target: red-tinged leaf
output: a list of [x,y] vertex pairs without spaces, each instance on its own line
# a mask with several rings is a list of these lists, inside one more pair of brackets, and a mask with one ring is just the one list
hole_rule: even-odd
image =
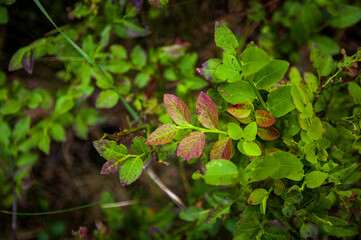
[[232,140],[230,137],[226,137],[216,142],[213,146],[210,153],[210,160],[219,159],[223,159],[230,160],[232,153]]
[[146,141],[146,144],[149,145],[162,145],[170,142],[175,136],[178,132],[178,128],[173,124],[168,124],[170,123],[166,124],[165,124],[158,128],[152,133],[149,135]]
[[121,164],[116,164],[116,160],[115,159],[111,159],[109,160],[104,163],[102,168],[100,174],[106,174],[115,173],[119,171]]
[[269,127],[273,125],[276,121],[269,113],[263,110],[257,110],[255,113],[256,122],[258,126],[263,127]]
[[192,158],[198,158],[202,154],[205,142],[205,136],[203,132],[199,131],[195,131],[187,135],[180,143],[177,150],[177,156],[181,157],[185,160],[189,160]]
[[191,122],[191,117],[190,112],[186,104],[179,98],[171,94],[165,94],[164,97],[164,103],[166,108],[169,115],[173,120],[176,123],[180,125],[189,125]]
[[275,127],[272,126],[264,128],[263,127],[259,127],[258,129],[258,133],[257,133],[260,138],[264,140],[271,141],[277,139],[280,135],[278,131]]
[[252,110],[252,106],[247,104],[236,104],[227,108],[227,111],[233,116],[237,118],[245,118],[249,116]]
[[196,112],[198,120],[199,120],[204,127],[211,129],[217,129],[218,127],[218,114],[215,103],[212,100],[208,95],[203,92],[202,91],[198,97],[196,105]]
[[33,49],[30,49],[30,51],[25,52],[22,58],[22,65],[25,70],[30,74],[32,74],[34,63],[34,53]]

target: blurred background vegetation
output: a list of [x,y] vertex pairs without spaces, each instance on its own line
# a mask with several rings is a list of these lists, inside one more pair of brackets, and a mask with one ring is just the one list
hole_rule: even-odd
[[[52,26],[33,1],[20,1],[0,0],[0,6],[0,151],[0,209],[12,211],[13,193],[12,180],[14,175],[16,189],[18,212],[44,212],[64,209],[100,202],[108,203],[132,200],[127,207],[107,208],[97,206],[51,215],[17,216],[16,234],[18,239],[62,239],[86,236],[98,239],[155,239],[163,237],[177,239],[188,237],[192,239],[230,239],[234,228],[234,220],[228,219],[223,227],[219,222],[199,227],[191,233],[186,232],[194,227],[192,222],[187,222],[178,218],[179,210],[146,174],[130,186],[120,186],[117,175],[99,175],[103,161],[91,144],[103,135],[135,128],[137,124],[107,82],[74,49]],[[341,49],[352,55],[361,44],[361,27],[358,23],[361,17],[361,2],[344,0],[290,1],[281,0],[261,1],[222,0],[216,1],[188,0],[144,0],[87,0],[79,1],[43,1],[43,5],[58,26],[105,70],[117,90],[135,110],[144,124],[156,125],[170,120],[161,104],[164,93],[174,93],[186,100],[189,108],[200,90],[212,85],[201,77],[195,69],[208,59],[220,56],[221,50],[216,48],[213,39],[215,21],[222,22],[234,32],[242,48],[252,40],[272,57],[287,60],[302,73],[311,69],[309,58],[311,44],[315,43],[324,54],[332,55],[336,59],[342,58]],[[163,154],[168,166],[156,160],[152,165],[159,179],[189,205],[211,204],[212,188],[199,181],[184,181],[180,172],[189,177],[199,166],[195,164],[180,165],[174,154],[175,146],[171,145]],[[12,234],[12,215],[0,214],[0,239],[10,239]],[[122,143],[129,144],[134,136],[146,135],[144,129],[119,136]],[[208,193],[203,197],[206,188]]]

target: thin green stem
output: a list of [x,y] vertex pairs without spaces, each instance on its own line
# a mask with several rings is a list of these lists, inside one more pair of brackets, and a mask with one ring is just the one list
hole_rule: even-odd
[[251,86],[256,94],[256,95],[258,99],[258,100],[261,104],[265,110],[268,110],[267,106],[262,97],[260,93],[254,84],[253,81],[248,78],[248,81]]
[[110,85],[111,87],[116,93],[123,104],[135,120],[137,121],[139,120],[139,116],[137,114],[121,95],[112,82],[105,73],[103,69],[94,61],[94,59],[87,54],[75,43],[64,33],[59,28],[48,14],[41,4],[38,0],[34,0],[35,3],[42,12],[51,23],[64,38],[78,51],[80,55],[90,63],[93,67],[100,72],[100,73],[106,80]]
[[198,127],[192,125],[188,125],[186,126],[177,126],[178,129],[192,129],[204,132],[213,133],[223,134],[227,135],[227,132],[216,129],[209,129]]

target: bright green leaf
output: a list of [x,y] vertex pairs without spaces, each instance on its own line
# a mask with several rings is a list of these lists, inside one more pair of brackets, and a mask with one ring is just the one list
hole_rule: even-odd
[[312,188],[316,188],[321,186],[328,177],[328,174],[320,171],[312,171],[312,172],[308,174],[305,178],[305,182],[307,186],[307,187]]
[[248,141],[252,141],[255,140],[257,133],[257,126],[256,122],[253,122],[249,124],[244,128],[243,135],[244,139]]
[[129,158],[131,159],[127,159],[121,166],[119,172],[119,176],[120,182],[123,186],[128,185],[129,185],[138,179],[142,172],[143,166],[143,162],[141,158]]
[[293,110],[295,106],[292,99],[291,90],[291,86],[282,86],[284,87],[277,88],[271,91],[268,96],[267,101],[267,106],[268,104],[270,114],[274,117],[280,117],[285,115],[289,112]]
[[232,185],[238,182],[238,169],[236,165],[232,162],[228,160],[220,159],[218,160],[213,160],[207,163],[206,166],[206,173],[204,177],[206,183],[212,185]]
[[115,91],[113,90],[105,90],[101,91],[96,100],[96,107],[99,108],[106,108],[108,109],[114,107],[117,103],[119,99]]
[[234,140],[240,140],[243,136],[243,131],[242,129],[238,124],[234,123],[230,122],[232,123],[228,123],[228,135]]

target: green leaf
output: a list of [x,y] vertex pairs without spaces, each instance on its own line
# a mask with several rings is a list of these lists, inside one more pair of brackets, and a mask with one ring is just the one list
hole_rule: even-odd
[[131,146],[132,151],[136,154],[141,154],[146,153],[144,154],[149,154],[151,151],[150,147],[146,144],[146,139],[142,137],[135,137]]
[[132,62],[136,67],[140,67],[140,68],[145,66],[146,64],[147,59],[146,52],[142,49],[140,45],[136,45],[133,50],[130,56]]
[[115,91],[113,90],[105,90],[101,91],[96,100],[96,107],[99,108],[103,108],[108,109],[114,107],[117,103],[119,99]]
[[206,166],[206,173],[204,176],[205,181],[207,184],[219,186],[217,185],[232,185],[237,183],[238,181],[238,169],[236,165],[232,162],[227,160],[221,159],[217,160],[213,160],[207,163]]
[[248,218],[242,218],[236,223],[237,229],[238,230],[234,231],[234,236],[235,236],[234,240],[250,240],[255,239],[255,236],[258,231],[259,231],[260,227],[260,223],[256,218],[250,217],[246,217]]
[[293,98],[293,102],[299,112],[304,112],[307,104],[309,102],[308,97],[304,90],[297,84],[293,83],[291,89],[291,93]]
[[258,189],[253,190],[250,195],[247,201],[248,204],[253,205],[257,205],[261,204],[264,198],[268,195],[268,191],[266,189],[260,188],[256,188]]
[[230,160],[232,155],[232,140],[230,137],[226,137],[217,141],[213,146],[210,153],[210,160],[219,159],[223,159]]
[[66,133],[63,126],[57,123],[53,123],[51,127],[49,129],[49,133],[53,140],[60,142],[64,142],[66,139]]
[[249,116],[253,109],[252,103],[244,103],[240,104],[235,104],[227,108],[227,111],[233,116],[237,118],[245,118]]
[[234,123],[230,122],[232,123],[228,123],[228,135],[234,140],[240,140],[243,136],[243,131],[242,129],[238,124]]
[[310,127],[307,131],[307,135],[309,136],[311,140],[316,141],[322,138],[322,134],[326,131],[325,130],[320,119],[316,117],[314,117],[311,122],[311,126]]
[[117,59],[111,59],[104,68],[108,71],[115,74],[123,74],[127,72],[131,69],[131,64],[125,60]]
[[323,35],[315,35],[308,41],[309,43],[309,48],[311,49],[313,43],[316,44],[324,55],[336,55],[340,53],[340,49],[337,43],[331,38],[327,36]]
[[349,82],[348,85],[348,90],[355,104],[361,104],[361,87],[355,82]]
[[267,100],[267,106],[268,104],[270,114],[274,117],[280,117],[285,115],[289,112],[293,110],[295,106],[292,99],[291,90],[291,86],[282,86],[284,87],[277,88],[269,93]]
[[327,76],[331,74],[334,70],[336,66],[331,56],[329,55],[324,55],[319,48],[315,45],[312,46],[311,52],[310,59],[313,64],[313,66],[317,71],[320,77],[321,76]]
[[48,135],[46,134],[44,134],[40,139],[40,141],[38,143],[38,148],[46,154],[49,154],[50,146],[50,139]]
[[273,60],[263,68],[254,75],[254,80],[253,80],[255,84],[258,89],[267,89],[279,83],[282,79],[284,75],[287,71],[290,64],[286,61],[280,60]]
[[204,133],[199,131],[195,131],[187,135],[180,143],[177,150],[177,156],[181,157],[185,160],[189,160],[192,158],[198,158],[202,154],[205,142],[205,137]]
[[263,110],[256,110],[255,113],[255,117],[257,125],[261,127],[269,127],[273,125],[276,121],[269,113]]
[[227,51],[233,52],[239,47],[238,42],[231,30],[222,24],[216,21],[215,26],[215,38],[216,46],[217,46]]
[[4,149],[8,149],[8,146],[10,142],[11,130],[11,129],[8,123],[4,121],[0,121],[0,130],[2,138],[1,136],[0,139],[0,147],[4,147]]
[[282,240],[287,240],[292,239],[288,231],[288,227],[282,223],[275,220],[269,222],[264,225],[264,234],[262,238],[262,239],[267,240],[275,240],[273,239]]
[[143,162],[141,158],[129,158],[131,159],[127,159],[121,166],[119,172],[119,176],[120,182],[123,186],[128,185],[129,185],[138,179],[142,172],[143,166]]
[[230,54],[224,54],[222,63],[219,64],[215,71],[216,76],[221,80],[231,83],[240,81],[242,78],[241,71],[241,67],[238,62],[235,56]]
[[167,123],[158,128],[152,133],[149,135],[146,141],[146,144],[149,145],[162,145],[168,143],[175,137],[178,132],[178,128],[173,124]]
[[205,127],[211,129],[217,129],[218,127],[218,112],[215,104],[209,96],[203,92],[201,92],[198,97],[196,105],[196,111],[197,117],[200,123]]
[[179,212],[179,218],[185,221],[187,221],[192,222],[198,219],[202,216],[208,212],[209,211],[206,211],[201,208],[196,207],[192,206],[184,210],[181,210],[180,214]]
[[210,59],[204,63],[202,64],[202,68],[197,68],[196,70],[207,80],[213,82],[222,82],[216,77],[215,72],[217,68],[220,64],[222,62],[221,59],[214,58],[216,59]]
[[274,192],[276,195],[280,195],[284,192],[286,188],[284,183],[283,183],[281,179],[275,179],[274,182]]
[[308,174],[305,178],[305,182],[307,186],[307,187],[312,188],[316,188],[321,186],[328,177],[328,174],[320,171],[312,171],[312,172]]
[[284,137],[288,137],[295,136],[300,130],[300,126],[298,121],[297,114],[288,114],[287,116],[283,117],[281,121],[281,125],[280,129],[282,129],[282,136]]
[[176,123],[180,125],[189,125],[191,122],[191,116],[188,108],[186,104],[179,98],[171,94],[165,94],[164,97],[164,103],[166,108],[169,115],[173,120]]
[[338,28],[346,28],[356,23],[361,20],[361,8],[356,6],[346,5],[340,5],[339,9],[336,11],[336,15],[333,16],[329,22],[331,26]]
[[272,126],[264,128],[262,127],[260,127],[258,128],[257,135],[262,139],[267,141],[271,141],[277,139],[280,135],[278,131],[275,127]]
[[151,78],[151,76],[150,75],[146,73],[141,72],[137,74],[134,80],[135,85],[139,87],[140,88],[144,88],[147,84]]
[[248,156],[259,156],[263,153],[262,152],[259,146],[256,142],[252,141],[244,141],[243,144],[243,148],[245,152]]
[[244,76],[248,76],[257,72],[263,68],[269,63],[269,59],[267,53],[263,50],[259,48],[256,46],[249,46],[243,51],[241,55],[243,64],[242,67],[243,74]]
[[110,140],[98,140],[93,142],[93,145],[98,152],[104,159],[109,160],[113,158],[117,160],[121,159],[128,154],[128,151],[126,147],[122,144],[120,144],[118,145],[116,141]]
[[319,87],[320,86],[319,81],[315,75],[309,72],[306,72],[304,75],[304,79],[309,89],[313,92],[317,92],[317,90]]
[[114,44],[110,46],[110,51],[115,58],[122,59],[126,59],[127,57],[127,52],[125,48],[121,45],[118,45]]
[[290,178],[289,179],[299,178],[299,172],[303,170],[303,165],[299,159],[293,154],[286,152],[281,151],[277,151],[270,154],[267,154],[261,157],[259,157],[252,161],[245,169],[246,177],[250,183],[264,180],[270,177],[274,179]]
[[238,81],[240,82],[230,83],[224,83],[219,85],[217,89],[221,96],[228,102],[232,104],[237,104],[245,102],[248,100],[253,101],[256,97],[256,95],[253,89],[249,83],[245,81]]
[[255,140],[257,133],[257,126],[256,122],[253,122],[249,124],[244,128],[243,135],[244,139],[248,141],[252,141]]
[[63,114],[71,110],[74,106],[74,102],[72,98],[68,96],[63,96],[59,97],[55,105],[55,109],[54,112],[58,115]]
[[5,101],[4,105],[1,108],[1,115],[11,115],[16,113],[19,112],[22,106],[21,102],[17,100],[12,99],[8,99],[10,100]]
[[22,139],[25,138],[29,130],[31,121],[30,117],[29,116],[21,119],[15,124],[13,132],[13,137],[16,142],[17,142]]
[[327,216],[323,219],[315,214],[311,214],[314,216],[311,219],[327,234],[333,236],[339,237],[340,238],[345,237],[349,237],[354,236],[359,234],[357,230],[355,225],[352,225],[346,222],[345,220],[331,216]]
[[2,5],[0,5],[0,24],[6,24],[8,21],[8,13],[6,7]]
[[316,225],[312,223],[306,223],[301,226],[300,231],[301,237],[305,239],[311,238],[312,239],[317,239],[318,237],[318,233],[319,231]]

